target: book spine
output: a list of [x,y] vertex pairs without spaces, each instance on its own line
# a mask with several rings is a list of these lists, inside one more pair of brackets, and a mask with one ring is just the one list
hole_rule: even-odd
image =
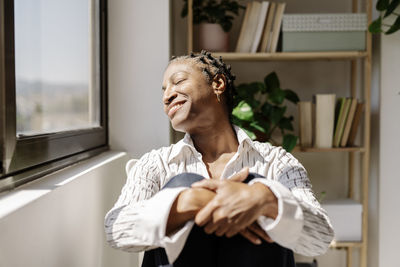
[[336,94],[316,94],[315,97],[316,106],[315,109],[315,141],[314,146],[318,148],[331,148],[332,146],[334,125],[335,102]]
[[343,134],[340,144],[341,147],[345,147],[346,146],[350,131],[353,121],[357,105],[357,100],[358,99],[355,98],[351,99],[351,103],[349,112],[347,120],[345,125]]
[[300,145],[303,147],[311,147],[312,145],[312,102],[310,101],[300,101],[302,102],[298,102],[299,114],[299,123],[300,141]]
[[357,106],[353,121],[350,132],[349,137],[347,142],[347,146],[354,146],[355,140],[357,133],[359,124],[361,120],[362,115],[365,104],[363,103],[358,103]]

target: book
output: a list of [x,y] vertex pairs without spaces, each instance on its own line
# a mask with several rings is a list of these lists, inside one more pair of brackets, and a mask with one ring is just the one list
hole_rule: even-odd
[[252,3],[253,2],[248,2],[246,5],[245,14],[242,22],[241,29],[239,35],[238,42],[237,40],[237,45],[235,51],[238,52],[239,52],[242,46],[244,36],[245,32],[245,27],[246,29],[249,18],[249,15],[251,11]]
[[274,16],[275,15],[276,3],[272,2],[271,2],[269,6],[268,12],[264,29],[261,43],[259,51],[262,52],[268,52],[269,50],[269,46],[271,33]]
[[341,138],[343,134],[344,128],[348,114],[351,102],[351,98],[341,98],[338,102],[339,110],[340,108],[339,113],[337,117],[336,122],[333,140],[333,146],[335,147],[339,147]]
[[253,1],[251,7],[246,27],[244,30],[244,34],[242,42],[238,52],[250,52],[252,44],[254,39],[255,33],[257,27],[259,14],[260,14],[261,7],[261,3],[259,2]]
[[278,3],[277,5],[276,12],[274,20],[273,25],[271,40],[270,48],[269,52],[273,53],[277,51],[276,50],[280,33],[281,26],[286,3]]
[[345,147],[346,146],[350,131],[353,120],[355,113],[357,105],[357,99],[352,97],[350,107],[346,122],[344,128],[343,134],[341,139],[340,144],[341,147]]
[[312,118],[312,102],[310,101],[300,101],[299,103],[298,101],[299,119],[299,125],[300,141],[300,145],[303,147],[311,147],[312,145],[312,133],[313,129],[312,128],[313,123]]
[[318,148],[331,148],[332,146],[335,112],[335,104],[336,94],[315,94],[315,135],[314,146]]
[[349,137],[347,142],[347,146],[354,146],[354,142],[357,134],[359,124],[361,120],[362,115],[365,104],[363,103],[358,103],[357,106],[354,117],[350,132]]
[[250,52],[253,53],[257,52],[257,48],[259,47],[261,38],[263,31],[267,14],[269,5],[269,2],[265,1],[264,0],[261,4],[260,14],[259,14],[258,18],[258,22],[254,38]]

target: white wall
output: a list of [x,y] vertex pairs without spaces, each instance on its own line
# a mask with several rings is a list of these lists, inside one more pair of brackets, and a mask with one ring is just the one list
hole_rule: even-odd
[[400,129],[399,117],[400,111],[400,31],[395,34],[381,37],[381,62],[380,73],[381,77],[380,126],[380,149],[379,154],[380,158],[379,179],[379,264],[380,267],[397,265],[399,261],[398,254],[400,233],[399,222],[400,220],[398,190],[400,186],[399,161],[400,141],[399,143]]
[[119,0],[117,1],[108,1],[109,9],[109,33],[108,37],[109,52],[109,116],[110,144],[113,149],[128,151],[132,156],[137,157],[152,149],[169,144],[169,124],[167,116],[163,114],[162,103],[162,76],[169,59],[169,1],[164,0],[148,1]]
[[114,250],[106,244],[103,223],[105,214],[112,206],[116,200],[125,181],[125,171],[124,166],[129,157],[125,153],[107,152],[100,155],[21,187],[14,191],[0,196],[0,267],[90,267],[94,266],[103,267],[135,267],[137,262],[137,255]]

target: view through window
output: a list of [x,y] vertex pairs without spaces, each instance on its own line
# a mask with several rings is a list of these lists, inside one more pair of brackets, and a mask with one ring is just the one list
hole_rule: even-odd
[[15,0],[14,10],[15,30],[15,63],[17,135],[28,135],[79,129],[99,126],[99,66],[96,55],[99,51],[99,32],[98,21],[95,1],[85,0]]

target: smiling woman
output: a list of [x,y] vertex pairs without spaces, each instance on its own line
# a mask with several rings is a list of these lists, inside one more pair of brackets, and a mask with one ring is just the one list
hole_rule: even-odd
[[242,129],[231,124],[230,117],[235,90],[234,83],[235,77],[228,66],[220,59],[215,58],[204,50],[201,54],[179,57],[171,61],[165,72],[162,84],[164,109],[174,129],[186,133],[185,137],[176,144],[146,153],[130,171],[125,185],[118,200],[105,217],[105,229],[110,245],[127,251],[146,251],[142,266],[212,266],[256,266],[295,267],[292,251],[309,256],[322,254],[326,251],[333,237],[333,231],[326,213],[315,198],[305,169],[293,156],[280,147],[274,147],[269,144],[252,141]]

